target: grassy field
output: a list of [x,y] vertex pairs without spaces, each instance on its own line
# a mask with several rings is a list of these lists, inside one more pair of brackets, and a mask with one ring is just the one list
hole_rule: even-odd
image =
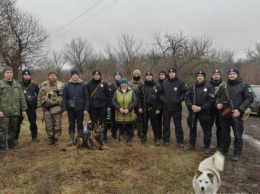
[[[0,193],[40,193],[44,194],[53,193],[75,194],[84,193],[134,193],[150,194],[165,193],[193,193],[191,182],[193,176],[200,162],[204,156],[201,152],[188,152],[181,149],[177,148],[174,133],[170,134],[172,139],[170,145],[167,147],[162,146],[156,147],[153,144],[152,130],[150,128],[147,145],[141,145],[136,135],[133,139],[134,144],[133,147],[124,146],[119,148],[117,140],[113,140],[110,136],[110,130],[108,133],[108,142],[106,145],[112,150],[89,150],[84,148],[79,151],[79,155],[74,151],[64,152],[60,150],[66,147],[68,136],[68,125],[66,117],[63,121],[63,132],[59,146],[51,146],[47,144],[47,139],[43,124],[39,119],[38,123],[39,129],[39,137],[42,141],[38,143],[31,142],[27,118],[22,125],[22,130],[19,142],[21,148],[18,150],[9,150],[5,157],[0,158],[1,167],[0,176]],[[187,131],[185,128],[185,138],[187,141]]]

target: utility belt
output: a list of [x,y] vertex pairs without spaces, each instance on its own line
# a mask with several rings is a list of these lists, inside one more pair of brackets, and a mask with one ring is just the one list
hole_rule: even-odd
[[56,106],[60,106],[57,104],[52,105],[50,104],[44,103],[43,106],[46,110],[50,110],[52,108]]
[[63,112],[62,111],[62,107],[57,104],[52,105],[45,103],[43,105],[44,109],[48,111],[53,115],[59,113]]

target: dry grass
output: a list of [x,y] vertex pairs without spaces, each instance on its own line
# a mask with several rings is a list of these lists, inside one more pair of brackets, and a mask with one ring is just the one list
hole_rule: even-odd
[[86,149],[80,149],[80,156],[77,156],[76,151],[62,152],[61,149],[65,147],[68,139],[67,124],[67,120],[64,118],[63,131],[61,142],[58,146],[48,146],[44,126],[39,119],[39,135],[41,142],[37,143],[31,142],[30,135],[28,128],[28,121],[25,121],[22,126],[22,130],[19,143],[21,148],[18,150],[9,150],[6,156],[0,159],[1,164],[0,193],[40,193],[44,194],[53,193],[75,194],[84,193],[135,193],[149,194],[158,193],[192,193],[191,181],[194,173],[202,156],[195,152],[186,152],[182,149],[178,149],[175,144],[175,137],[173,132],[170,146],[166,147],[162,146],[156,147],[153,144],[152,130],[149,130],[148,143],[145,145],[140,145],[138,138],[134,136],[134,147],[128,147],[126,146],[118,147],[118,141],[110,139],[110,131],[108,137],[109,143],[106,145],[113,150],[94,151]]

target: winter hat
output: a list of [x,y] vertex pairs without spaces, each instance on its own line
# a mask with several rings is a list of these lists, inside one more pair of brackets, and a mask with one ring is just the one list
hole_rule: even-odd
[[166,76],[167,75],[167,71],[165,69],[161,69],[159,73],[160,76],[161,72],[163,74]]
[[146,76],[151,75],[149,76],[153,76],[153,73],[151,71],[147,71],[145,75]]
[[114,73],[114,78],[116,75],[120,75],[122,78],[122,74],[118,71]]
[[95,74],[99,74],[101,77],[101,72],[98,70],[94,70],[92,74],[92,76]]
[[7,66],[3,68],[3,73],[4,73],[9,70],[10,71],[14,72],[13,71],[13,69],[9,66]]
[[221,76],[221,72],[217,69],[213,71],[212,74],[213,75],[215,73],[219,73]]
[[24,69],[22,72],[22,76],[26,74],[27,75],[31,75],[31,71],[28,69]]
[[125,78],[123,78],[120,80],[120,84],[124,84],[123,83],[127,84],[128,82],[129,81]]
[[239,73],[238,69],[234,68],[233,68],[229,70],[228,73],[229,74],[231,72],[235,72],[238,76],[239,78]]
[[196,77],[200,74],[202,74],[204,77],[205,80],[206,74],[204,71],[199,71],[196,73]]
[[168,73],[172,72],[177,73],[175,68],[170,68],[168,71]]
[[141,74],[140,70],[137,69],[133,71],[133,76],[137,76],[135,75],[140,76],[141,76]]
[[79,71],[75,69],[71,71],[71,77],[74,73],[75,74],[79,75]]
[[48,76],[51,74],[56,74],[54,75],[58,76],[57,72],[54,70],[50,70],[48,74]]

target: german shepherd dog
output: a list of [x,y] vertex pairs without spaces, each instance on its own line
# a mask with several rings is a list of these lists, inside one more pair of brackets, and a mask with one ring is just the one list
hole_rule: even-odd
[[100,123],[95,123],[93,128],[91,127],[91,123],[88,123],[88,125],[87,129],[83,134],[83,136],[77,136],[75,140],[75,145],[73,146],[62,149],[62,151],[64,151],[77,150],[77,154],[79,154],[79,152],[78,150],[83,147],[86,147],[93,150],[102,150],[106,149],[110,150],[111,149],[106,146],[104,146],[104,144],[102,134],[102,125],[98,124]]
[[86,141],[86,144],[89,149],[95,150],[100,149],[98,150],[103,150],[104,148],[104,144],[102,134],[102,126],[98,123],[94,123],[94,127],[92,132],[91,130],[89,137],[88,138],[84,138],[84,141]]

